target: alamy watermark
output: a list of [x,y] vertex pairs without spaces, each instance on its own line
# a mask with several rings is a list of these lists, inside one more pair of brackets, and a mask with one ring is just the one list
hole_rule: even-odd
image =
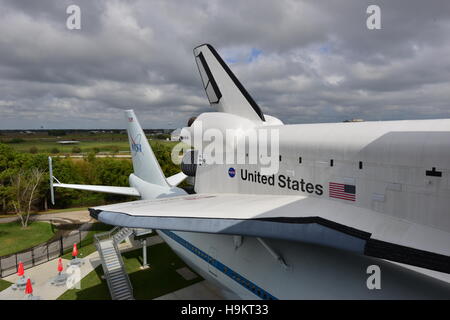
[[377,5],[369,5],[366,10],[366,13],[369,14],[369,15],[366,21],[366,25],[369,30],[380,30],[381,28],[381,10],[379,6]]
[[81,28],[81,10],[79,6],[77,5],[69,5],[66,9],[66,13],[69,15],[66,20],[66,25],[67,29],[72,30],[80,30]]
[[371,265],[367,267],[366,273],[370,275],[367,279],[366,284],[366,285],[369,290],[373,290],[375,289],[380,290],[381,288],[381,270],[379,266],[377,265]]
[[[266,175],[276,174],[279,169],[280,156],[279,149],[279,130],[276,128],[264,127],[247,130],[233,129],[226,129],[225,132],[215,128],[209,128],[203,131],[203,125],[202,121],[194,121],[188,134],[182,139],[190,141],[190,145],[198,152],[198,158],[195,160],[198,165],[223,164],[258,164],[261,168],[261,174]],[[181,160],[179,155],[181,151],[186,149],[186,145],[182,142],[173,147],[171,156],[172,160],[175,164],[180,164]]]
[[66,274],[68,275],[66,282],[66,288],[69,289],[81,289],[81,280],[82,278],[81,274],[81,270],[79,266],[70,265],[66,270]]

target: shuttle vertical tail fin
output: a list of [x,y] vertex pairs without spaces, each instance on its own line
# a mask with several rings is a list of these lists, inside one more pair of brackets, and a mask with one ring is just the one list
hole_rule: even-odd
[[195,58],[206,94],[211,105],[219,111],[233,114],[258,122],[265,121],[264,115],[258,105],[242,85],[217,52],[210,44],[205,44],[194,48],[194,54]]
[[134,171],[134,174],[146,182],[165,187],[170,187],[157,160],[151,148],[143,130],[138,121],[133,110],[126,110],[125,115],[127,119],[127,129],[131,152]]

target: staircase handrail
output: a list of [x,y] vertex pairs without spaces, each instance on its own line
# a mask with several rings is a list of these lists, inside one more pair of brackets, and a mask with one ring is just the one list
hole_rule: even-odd
[[127,272],[126,271],[122,256],[120,252],[118,247],[118,243],[115,241],[114,236],[119,233],[122,228],[117,226],[111,230],[107,232],[94,234],[95,241],[95,245],[99,254],[100,258],[102,262],[102,267],[104,271],[104,275],[112,298],[114,301],[116,297],[114,292],[112,283],[110,278],[110,274],[106,265],[106,261],[103,255],[102,249],[99,242],[106,240],[111,240],[114,247],[115,252],[116,252],[122,273],[123,273],[132,297],[134,297],[133,288]]

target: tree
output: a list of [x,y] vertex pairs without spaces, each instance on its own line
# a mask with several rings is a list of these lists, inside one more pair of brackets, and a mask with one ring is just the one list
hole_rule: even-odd
[[34,202],[40,198],[39,191],[39,186],[41,182],[44,175],[44,171],[38,168],[34,168],[27,171],[22,170],[12,177],[11,181],[11,185],[15,195],[11,203],[14,210],[16,214],[20,219],[23,228],[27,227],[29,218],[32,208]]
[[179,172],[180,170],[179,166],[173,163],[171,159],[171,149],[169,145],[158,141],[151,141],[151,146],[161,168],[163,172],[167,177],[175,174]]

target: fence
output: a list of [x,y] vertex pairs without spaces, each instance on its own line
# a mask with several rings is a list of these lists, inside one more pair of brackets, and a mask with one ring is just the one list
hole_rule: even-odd
[[72,248],[75,242],[80,249],[82,244],[82,240],[88,231],[82,230],[78,230],[77,232],[73,232],[66,236],[31,248],[17,253],[0,257],[0,278],[11,275],[17,272],[18,265],[21,261],[24,266],[24,270],[59,257]]

